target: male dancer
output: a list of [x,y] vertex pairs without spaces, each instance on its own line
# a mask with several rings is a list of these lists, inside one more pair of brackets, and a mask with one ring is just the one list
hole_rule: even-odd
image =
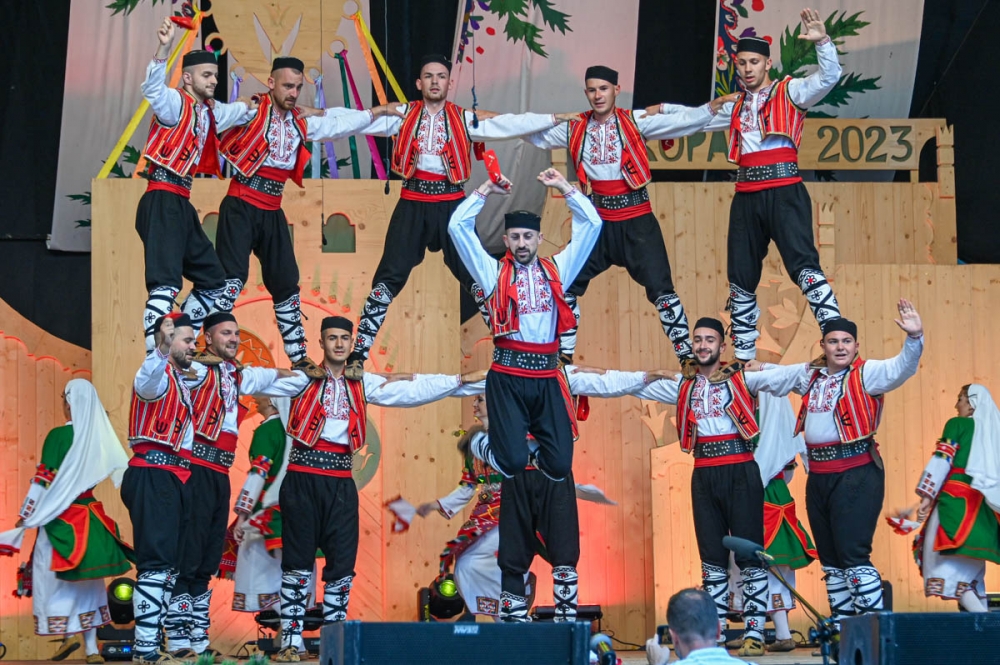
[[670,266],[659,222],[652,212],[646,187],[652,178],[645,143],[649,140],[678,138],[701,131],[730,97],[720,98],[696,108],[667,105],[671,112],[624,110],[615,105],[620,89],[617,70],[598,65],[589,67],[585,75],[585,92],[592,110],[575,116],[570,121],[524,139],[542,149],[567,148],[582,190],[591,192],[591,199],[603,223],[602,233],[586,264],[567,290],[565,297],[574,313],[576,324],[560,337],[560,353],[563,363],[571,363],[575,350],[580,311],[577,299],[585,293],[591,280],[615,265],[625,267],[632,278],[646,289],[647,298],[656,307],[663,329],[683,365],[692,359],[687,318],[672,281]]
[[154,349],[154,325],[159,318],[171,312],[185,277],[193,282],[193,289],[181,307],[189,317],[196,335],[208,313],[225,302],[217,300],[222,293],[225,275],[211,243],[206,236],[196,211],[189,201],[194,174],[201,173],[221,177],[217,133],[241,122],[248,110],[246,103],[227,104],[214,101],[213,96],[218,79],[218,69],[214,53],[207,51],[192,51],[184,55],[182,63],[181,89],[171,89],[166,86],[166,63],[176,28],[168,17],[157,30],[159,45],[141,89],[153,112],[148,138],[142,155],[149,162],[147,191],[140,200],[136,215],[136,229],[144,245],[145,275],[148,297],[143,317],[146,352]]
[[353,323],[342,316],[326,317],[321,324],[321,340],[324,350],[323,379],[300,376],[290,380],[298,385],[298,392],[292,401],[286,432],[294,442],[279,497],[282,513],[282,579],[280,588],[282,649],[274,658],[279,662],[298,662],[297,639],[301,634],[317,547],[325,553],[323,613],[325,622],[345,621],[359,542],[358,492],[352,476],[352,455],[364,446],[367,420],[367,405],[411,407],[429,403],[450,395],[460,396],[463,383],[479,380],[481,372],[467,375],[413,375],[412,380],[390,382],[379,376],[365,373],[359,382],[345,377],[344,369],[353,344]]
[[488,180],[455,210],[448,227],[457,252],[477,283],[483,285],[494,339],[494,359],[487,380],[488,411],[505,416],[493,419],[491,437],[495,453],[491,465],[508,478],[522,473],[528,461],[528,451],[524,443],[529,433],[541,444],[537,456],[540,470],[555,481],[565,479],[571,471],[576,425],[567,378],[559,369],[557,336],[574,326],[573,314],[563,296],[563,285],[575,279],[600,234],[601,222],[593,205],[556,170],[549,168],[537,177],[542,184],[560,191],[572,213],[572,241],[552,258],[536,256],[541,238],[539,216],[524,210],[506,213],[504,242],[509,251],[499,261],[491,257],[481,245],[476,230],[476,217],[490,193],[506,194],[511,182],[501,175],[499,185]]
[[209,647],[210,605],[212,591],[208,589],[209,580],[219,570],[226,534],[231,491],[228,471],[235,460],[240,425],[248,410],[239,402],[240,395],[257,394],[290,397],[298,392],[297,385],[288,381],[297,374],[289,370],[241,366],[236,360],[240,342],[240,327],[230,312],[215,312],[205,319],[206,353],[199,354],[191,366],[196,378],[184,380],[191,393],[194,434],[191,458],[191,476],[185,487],[192,498],[180,571],[169,605],[165,622],[165,630],[171,654],[176,658],[190,658],[206,653],[215,656],[222,655]]
[[[503,479],[501,486],[498,555],[493,566],[499,580],[500,599],[499,614],[501,620],[509,622],[529,622],[525,580],[540,544],[544,550],[543,556],[552,566],[555,621],[574,621],[577,613],[579,576],[577,570],[580,554],[580,545],[576,487],[571,470],[564,481],[554,481],[539,470],[534,460],[539,448],[537,441],[529,437],[526,448],[529,454],[529,461],[523,473]],[[650,382],[666,376],[661,372],[632,372],[586,369],[565,365],[564,374],[571,394],[575,396],[620,397],[634,393]],[[497,449],[489,432],[471,441],[470,451],[474,457],[495,468]],[[486,389],[484,383],[468,386],[472,389]]]
[[883,609],[882,579],[870,559],[873,538],[884,498],[885,471],[875,438],[883,409],[884,394],[897,388],[916,373],[923,348],[923,329],[920,317],[910,300],[899,300],[897,325],[907,334],[901,353],[889,360],[863,360],[858,353],[857,325],[841,317],[824,323],[823,356],[812,363],[772,368],[767,364],[760,364],[769,384],[786,386],[791,378],[794,392],[804,395],[795,432],[804,434],[809,460],[809,473],[806,489],[807,512],[824,573],[833,619]]
[[129,441],[134,454],[124,475],[120,494],[132,521],[137,574],[133,597],[135,624],[133,663],[173,665],[180,662],[161,649],[164,619],[183,554],[191,498],[184,485],[191,476],[190,461],[193,437],[191,393],[182,376],[191,366],[195,350],[195,334],[190,318],[184,313],[171,313],[157,321],[154,330],[158,335],[158,345],[145,359],[134,380],[129,419]]
[[475,285],[447,233],[448,220],[464,197],[463,185],[471,175],[473,142],[514,138],[553,127],[557,120],[552,114],[497,114],[479,110],[480,117],[446,100],[451,84],[451,62],[442,55],[429,55],[423,58],[416,86],[421,99],[395,108],[403,118],[386,118],[374,122],[362,133],[383,136],[396,136],[391,158],[391,169],[404,179],[401,194],[387,230],[383,255],[373,277],[372,288],[361,316],[355,348],[348,365],[348,378],[360,379],[363,366],[393,299],[402,291],[413,269],[422,262],[426,250],[441,251],[446,265],[465,290],[473,295],[482,310],[483,291]]
[[314,378],[321,378],[325,373],[307,357],[304,329],[302,325],[298,283],[299,274],[286,217],[281,207],[283,188],[289,178],[301,188],[304,169],[311,156],[304,142],[336,139],[356,133],[376,118],[396,112],[385,105],[368,110],[331,109],[308,117],[296,106],[303,84],[303,62],[297,58],[279,57],[274,60],[268,83],[269,93],[260,97],[256,113],[245,118],[245,124],[225,132],[221,137],[220,151],[236,172],[220,206],[217,234],[217,253],[225,272],[224,307],[230,311],[248,279],[251,251],[260,259],[264,284],[271,296],[285,351],[295,369],[301,369]]
[[705,131],[730,129],[729,161],[738,165],[736,191],[731,208],[727,248],[730,289],[731,335],[737,361],[755,359],[758,320],[760,315],[755,293],[771,239],[776,243],[788,274],[799,285],[820,325],[841,315],[837,300],[820,266],[814,239],[811,200],[798,172],[797,155],[807,108],[820,102],[837,83],[842,72],[835,45],[827,35],[825,25],[815,10],[805,9],[801,11],[802,32],[798,38],[815,43],[819,70],[804,79],[784,78],[777,82],[770,80],[770,43],[757,37],[744,37],[737,42],[736,67],[745,90],[732,105],[727,103]]
[[[681,449],[694,455],[691,489],[696,538],[702,565],[703,587],[715,600],[720,627],[724,628],[729,606],[728,566],[730,553],[722,544],[723,536],[731,535],[760,543],[764,542],[764,487],[750,441],[760,432],[755,412],[757,392],[764,391],[785,394],[794,386],[796,379],[759,373],[744,374],[740,364],[726,365],[719,359],[726,346],[723,322],[704,316],[695,325],[692,337],[697,367],[695,376],[657,381],[634,393],[638,397],[677,405],[676,421]],[[768,580],[766,572],[755,558],[737,556],[736,560],[743,583],[744,636],[739,656],[760,656],[764,654],[763,632],[768,596]]]

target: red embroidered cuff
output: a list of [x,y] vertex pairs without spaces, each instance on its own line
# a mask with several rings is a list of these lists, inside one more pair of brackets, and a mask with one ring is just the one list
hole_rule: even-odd
[[251,460],[251,467],[249,473],[255,474],[266,478],[273,464],[273,460],[265,456],[261,455],[256,457]]
[[31,482],[46,488],[48,488],[55,476],[58,470],[49,468],[43,464],[39,464],[37,468],[36,473]]

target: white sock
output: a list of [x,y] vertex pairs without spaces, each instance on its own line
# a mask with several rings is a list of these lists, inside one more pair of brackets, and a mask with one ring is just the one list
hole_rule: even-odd
[[971,589],[967,589],[961,596],[959,600],[960,605],[969,612],[987,612],[988,609],[982,599],[977,595],[975,591]]
[[97,639],[97,633],[96,628],[91,628],[83,633],[83,638],[86,655],[100,654]]
[[771,618],[775,628],[775,638],[778,640],[783,640],[790,639],[791,635],[788,620],[788,614],[787,610],[777,610],[772,613]]

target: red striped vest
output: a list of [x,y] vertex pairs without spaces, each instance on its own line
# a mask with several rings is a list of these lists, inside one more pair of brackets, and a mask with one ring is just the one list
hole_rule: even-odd
[[[294,440],[310,448],[318,442],[326,421],[326,414],[323,402],[323,397],[326,381],[334,380],[328,377],[311,381],[305,389],[291,401],[287,432]],[[350,410],[348,429],[349,445],[352,453],[363,447],[366,435],[367,413],[367,402],[363,381],[356,381],[345,379]]]
[[[759,112],[758,123],[763,138],[773,135],[785,136],[792,140],[797,149],[800,145],[806,111],[796,106],[791,100],[788,94],[788,84],[793,78],[788,76],[773,85],[768,100],[762,104]],[[739,164],[742,140],[741,123],[741,111],[746,98],[746,92],[737,99],[732,112],[730,127],[730,142],[728,160],[733,163]]]
[[[842,383],[842,393],[837,402],[835,410],[835,423],[842,443],[849,443],[870,437],[875,434],[881,419],[884,402],[884,395],[873,396],[866,392],[863,386],[863,366],[865,361],[858,357],[848,369]],[[820,369],[814,369],[809,385],[803,396],[795,430],[796,435],[803,432],[813,385],[820,375]]]
[[[622,144],[621,165],[622,177],[632,190],[638,190],[651,182],[651,174],[645,141],[638,128],[632,111],[615,108],[619,136]],[[589,181],[584,168],[584,152],[586,140],[586,130],[593,111],[580,113],[580,119],[569,123],[569,153],[573,161],[578,181],[585,194],[589,189]]]
[[[209,107],[209,128],[201,128],[197,126],[198,118],[197,107],[199,103],[195,98],[183,89],[179,89],[182,100],[181,115],[177,123],[172,126],[163,125],[155,115],[151,119],[149,133],[143,154],[146,160],[168,170],[177,175],[183,177],[193,173],[205,173],[221,178],[219,154],[219,145],[216,133],[214,114],[211,109],[215,100],[209,100],[205,102]],[[197,131],[207,131],[203,150],[199,154]]]
[[[707,379],[711,383],[726,383],[729,389],[730,399],[724,408],[742,437],[748,441],[759,434],[759,428],[756,417],[757,400],[748,389],[742,369],[734,372],[724,367]],[[697,420],[691,405],[692,392],[696,381],[696,377],[681,380],[678,393],[676,422],[682,450],[686,452],[692,451],[697,441]]]
[[[472,165],[471,156],[472,143],[465,123],[464,110],[451,102],[446,102],[444,109],[447,136],[442,156],[448,180],[454,184],[462,184],[470,178]],[[424,102],[421,100],[410,103],[396,138],[391,157],[391,170],[406,179],[412,178],[416,170],[420,154],[418,139],[419,126],[424,112]]]
[[[499,262],[499,274],[496,287],[486,302],[494,337],[504,337],[519,331],[519,311],[517,294],[515,261],[509,250]],[[553,299],[557,309],[557,336],[573,328],[576,324],[575,316],[564,298],[564,294],[557,267],[551,257],[539,257],[538,260],[544,274],[549,283]]]
[[[272,116],[271,110],[272,104],[270,95],[261,95],[256,117],[248,124],[229,129],[221,135],[220,148],[223,156],[242,175],[248,177],[253,176],[269,157],[268,132]],[[294,125],[299,134],[299,148],[290,178],[297,186],[302,187],[304,169],[311,155],[305,144],[307,140],[307,122],[296,107],[289,112],[293,114]]]
[[183,433],[191,418],[191,413],[181,396],[180,381],[174,368],[168,364],[166,370],[168,377],[168,387],[164,395],[154,400],[148,401],[140,397],[133,388],[129,414],[128,437],[130,442],[141,440],[150,441],[167,446],[175,451],[179,450],[183,442]]
[[[195,435],[207,441],[215,442],[221,433],[226,413],[219,367],[209,367],[204,380],[192,393],[192,400],[193,422]],[[237,428],[241,424],[249,410],[237,399]],[[236,390],[238,395],[242,380],[242,373],[238,367],[235,373]]]

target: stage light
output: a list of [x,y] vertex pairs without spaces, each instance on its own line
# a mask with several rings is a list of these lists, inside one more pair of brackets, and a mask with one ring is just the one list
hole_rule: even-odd
[[431,616],[440,619],[449,619],[462,613],[465,608],[465,602],[460,593],[454,580],[454,576],[450,574],[433,581],[429,588],[428,610]]
[[134,621],[134,614],[132,600],[135,582],[131,578],[120,577],[113,580],[108,586],[108,606],[113,624],[127,624]]

